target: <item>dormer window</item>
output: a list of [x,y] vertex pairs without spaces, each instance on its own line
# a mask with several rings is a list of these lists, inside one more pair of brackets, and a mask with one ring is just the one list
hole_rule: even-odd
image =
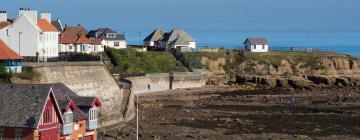
[[106,33],[107,37],[111,38],[115,38],[116,36],[116,34],[114,33],[107,33],[107,35]]
[[94,107],[90,109],[89,112],[89,120],[97,120],[98,118],[98,108],[96,107]]
[[71,124],[73,121],[73,112],[70,108],[65,114],[64,112],[64,124]]

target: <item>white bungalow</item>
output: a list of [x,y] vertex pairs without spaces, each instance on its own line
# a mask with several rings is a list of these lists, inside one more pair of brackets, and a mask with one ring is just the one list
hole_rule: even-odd
[[252,52],[268,52],[268,43],[267,39],[263,38],[247,38],[244,43],[245,46],[245,50]]

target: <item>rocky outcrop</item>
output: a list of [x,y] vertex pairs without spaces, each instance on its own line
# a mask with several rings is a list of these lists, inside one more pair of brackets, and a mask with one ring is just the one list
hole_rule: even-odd
[[354,77],[349,77],[343,76],[341,77],[323,76],[306,75],[295,77],[285,77],[267,76],[263,76],[241,75],[237,75],[236,78],[236,83],[240,84],[244,84],[249,83],[261,85],[261,86],[269,88],[283,88],[304,89],[309,89],[319,87],[327,87],[334,86],[341,87],[356,86],[360,85],[360,78]]

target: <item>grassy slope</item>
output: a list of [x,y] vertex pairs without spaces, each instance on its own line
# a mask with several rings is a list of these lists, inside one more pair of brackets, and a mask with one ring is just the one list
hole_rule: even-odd
[[169,52],[137,52],[136,50],[132,49],[107,49],[106,54],[109,58],[112,64],[112,68],[111,69],[112,73],[115,73],[123,75],[131,75],[151,73],[158,73],[176,71],[181,71],[185,68],[184,67],[176,61],[175,57]]

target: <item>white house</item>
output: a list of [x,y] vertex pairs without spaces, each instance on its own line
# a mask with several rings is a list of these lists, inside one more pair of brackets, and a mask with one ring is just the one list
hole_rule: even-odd
[[170,32],[167,33],[164,29],[160,28],[154,31],[144,39],[144,45],[147,46],[163,48],[188,48],[195,49],[196,47],[196,41],[188,34],[183,30],[181,29],[174,29]]
[[[15,20],[6,20],[11,23],[7,26],[0,29],[0,38],[13,50],[20,55],[25,57],[36,58],[41,61],[46,61],[50,58],[54,58],[58,56],[58,37],[59,33],[57,29],[51,24],[51,13],[47,12],[41,14],[40,19],[38,19],[38,12],[33,9],[24,8],[20,8],[18,16]],[[6,22],[5,19],[7,19],[7,13],[3,11],[0,15],[1,22]]]
[[247,38],[244,43],[245,46],[245,50],[252,52],[268,52],[268,43],[267,39],[263,38]]
[[116,34],[118,33],[114,31],[109,28],[98,28],[97,30],[93,30],[88,33],[88,37],[91,39],[99,39],[103,40],[102,43],[102,45],[107,47],[119,49],[127,48],[127,44],[125,38],[126,37],[122,34]]
[[76,35],[66,34],[61,34],[59,40],[59,53],[73,52],[78,53],[92,53],[103,52],[104,50],[104,46],[102,46],[101,41],[100,39],[89,39],[84,35],[80,34]]

